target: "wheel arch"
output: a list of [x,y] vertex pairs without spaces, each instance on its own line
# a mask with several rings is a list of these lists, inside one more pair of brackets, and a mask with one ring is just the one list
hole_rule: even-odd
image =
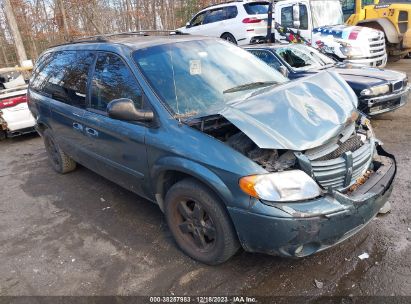
[[368,27],[383,31],[388,42],[391,43],[395,44],[400,43],[400,38],[398,34],[398,32],[395,26],[390,20],[383,18],[377,18],[375,19],[371,19],[360,22],[356,25],[361,26]]
[[231,35],[235,40],[237,44],[238,42],[238,40],[235,36],[235,35],[230,32],[226,31],[224,32],[220,35],[220,39],[221,37],[223,40],[223,36],[226,35]]
[[167,191],[176,183],[186,178],[193,178],[211,190],[223,203],[225,208],[229,202],[232,201],[232,193],[221,179],[213,172],[207,168],[193,161],[177,157],[164,157],[154,165],[151,173],[151,177],[154,182],[154,191],[156,200],[161,210],[164,211],[164,201]]

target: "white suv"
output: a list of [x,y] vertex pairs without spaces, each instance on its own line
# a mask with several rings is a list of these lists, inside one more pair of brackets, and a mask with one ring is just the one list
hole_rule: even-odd
[[261,42],[266,39],[267,31],[268,7],[269,3],[266,1],[235,1],[222,4],[210,6],[202,10],[194,16],[190,22],[184,27],[176,30],[186,34],[210,36],[215,37],[220,37],[238,45],[243,45]]

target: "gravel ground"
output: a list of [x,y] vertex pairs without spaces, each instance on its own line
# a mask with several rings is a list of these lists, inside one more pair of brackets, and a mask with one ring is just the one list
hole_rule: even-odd
[[[410,248],[411,232],[411,181],[409,177],[411,170],[411,103],[395,112],[381,116],[373,121],[376,134],[384,143],[385,149],[397,157],[398,171],[393,193],[391,197],[392,211],[375,219],[362,231],[347,241],[331,249],[313,256],[297,260],[240,252],[225,264],[215,267],[206,266],[189,259],[176,248],[162,214],[157,206],[127,191],[82,167],[72,173],[63,176],[55,173],[48,163],[41,138],[33,135],[0,142],[0,295],[227,295],[243,294],[257,296],[267,295],[304,296],[315,299],[321,296],[378,295],[384,296],[401,295],[411,296],[411,252]],[[403,60],[389,67],[411,73],[411,60]],[[365,252],[369,254],[369,259],[361,260],[357,256]]]

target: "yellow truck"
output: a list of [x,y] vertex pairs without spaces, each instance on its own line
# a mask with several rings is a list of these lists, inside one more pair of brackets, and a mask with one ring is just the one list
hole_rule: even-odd
[[387,52],[393,59],[398,59],[407,55],[411,52],[411,1],[409,0],[350,0],[341,0],[341,3],[346,23],[350,25],[356,25],[368,27],[381,30],[385,33]]

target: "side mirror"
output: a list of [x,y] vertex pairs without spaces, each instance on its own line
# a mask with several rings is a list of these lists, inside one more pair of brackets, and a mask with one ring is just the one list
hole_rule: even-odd
[[277,69],[283,76],[288,78],[289,71],[288,70],[285,66],[279,66]]
[[300,11],[299,4],[294,4],[293,7],[293,27],[298,29],[299,27],[300,29]]
[[187,22],[185,26],[187,28],[191,27],[190,26],[190,22]]
[[130,121],[149,122],[154,119],[154,114],[151,110],[149,111],[144,111],[136,109],[132,100],[125,98],[117,99],[111,101],[107,106],[107,112],[109,117],[114,119],[126,121]]

